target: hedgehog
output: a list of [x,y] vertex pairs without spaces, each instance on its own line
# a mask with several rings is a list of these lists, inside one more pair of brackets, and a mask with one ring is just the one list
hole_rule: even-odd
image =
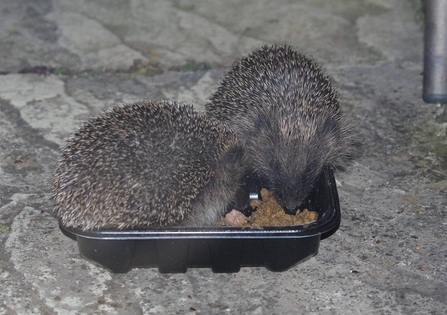
[[321,67],[311,59],[297,52],[289,46],[265,46],[236,62],[230,71],[225,75],[216,91],[205,106],[208,115],[223,122],[233,129],[248,155],[251,173],[261,181],[271,192],[287,213],[294,214],[313,188],[314,183],[326,166],[335,169],[345,168],[353,156],[354,146],[352,123],[341,112],[336,91],[332,86],[329,78],[323,72]]
[[53,198],[55,202],[55,211],[63,226],[90,230],[104,228],[127,229],[170,226],[200,226],[217,225],[220,217],[233,204],[240,185],[245,155],[233,131],[216,120],[194,110],[192,105],[165,100],[161,101],[143,101],[116,107],[89,121],[79,128],[67,142],[58,165],[53,174]]

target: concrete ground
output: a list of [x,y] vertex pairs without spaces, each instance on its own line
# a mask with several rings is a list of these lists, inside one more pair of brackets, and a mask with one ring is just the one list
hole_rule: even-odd
[[[0,1],[0,314],[421,314],[447,314],[447,167],[446,110],[441,106],[424,104],[422,98],[423,17],[420,2],[415,0],[260,1],[98,0],[20,0]],[[288,43],[322,63],[338,88],[343,109],[353,115],[364,143],[363,154],[347,172],[337,174],[342,214],[340,230],[322,242],[317,256],[285,272],[275,273],[263,268],[244,268],[236,274],[213,274],[210,269],[190,269],[184,274],[160,274],[157,269],[135,269],[125,274],[113,274],[84,260],[79,256],[76,243],[62,234],[51,212],[50,179],[64,142],[81,122],[115,105],[134,100],[168,98],[190,101],[198,106],[203,105],[233,61],[266,43]]]

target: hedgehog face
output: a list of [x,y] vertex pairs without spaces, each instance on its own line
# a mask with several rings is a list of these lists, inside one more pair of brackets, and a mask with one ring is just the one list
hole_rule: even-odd
[[[315,182],[325,165],[331,165],[331,158],[334,154],[333,148],[336,147],[332,128],[328,129],[326,119],[303,119],[305,115],[279,110],[272,112],[258,113],[257,119],[253,119],[253,125],[243,137],[252,157],[256,172],[259,174],[281,206],[289,213],[294,213],[311,191]],[[277,119],[266,119],[267,116],[279,118]]]
[[287,149],[290,154],[282,154],[286,151],[281,151],[282,156],[278,156],[278,152],[267,152],[263,155],[258,155],[257,160],[258,165],[264,165],[265,167],[258,169],[259,174],[267,187],[287,213],[294,214],[298,208],[309,194],[313,187],[316,180],[323,168],[323,161],[307,158],[307,154],[301,154],[302,151],[292,146]]

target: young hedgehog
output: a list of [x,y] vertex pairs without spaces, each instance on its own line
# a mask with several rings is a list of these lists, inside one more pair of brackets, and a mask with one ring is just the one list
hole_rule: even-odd
[[222,81],[217,91],[206,106],[209,116],[222,120],[233,129],[246,150],[251,162],[253,174],[258,175],[287,213],[294,213],[310,192],[316,180],[325,166],[335,168],[344,167],[347,160],[351,157],[353,141],[351,126],[341,114],[336,91],[332,88],[329,78],[323,74],[320,66],[287,46],[265,46],[236,63]]
[[157,102],[141,102],[115,108],[83,125],[68,141],[59,164],[53,175],[53,197],[55,201],[57,214],[64,226],[81,228],[85,230],[110,227],[120,229],[137,227],[182,225],[187,226],[217,225],[220,218],[234,199],[243,175],[244,152],[238,144],[234,133],[217,121],[195,111],[192,106],[166,101]]

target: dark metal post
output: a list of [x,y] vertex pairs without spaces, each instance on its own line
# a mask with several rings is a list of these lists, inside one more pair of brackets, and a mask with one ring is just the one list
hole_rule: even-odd
[[425,22],[424,45],[424,68],[423,91],[423,100],[428,103],[447,103],[447,0],[425,0]]

